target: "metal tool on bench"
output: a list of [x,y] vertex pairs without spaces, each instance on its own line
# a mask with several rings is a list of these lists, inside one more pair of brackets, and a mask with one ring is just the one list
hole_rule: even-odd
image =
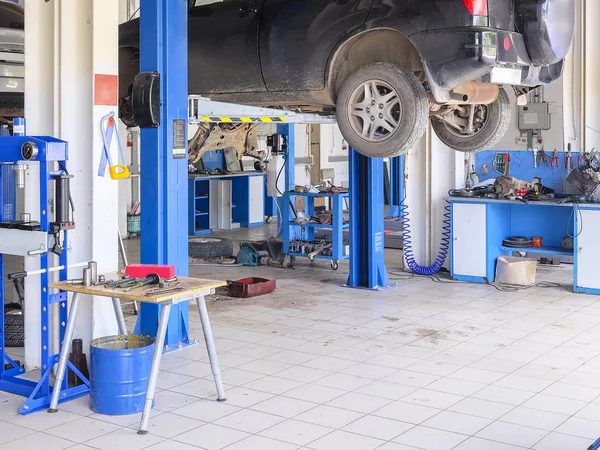
[[134,284],[126,289],[125,292],[128,292],[139,287],[140,287],[159,284],[161,280],[159,275],[157,274],[150,274],[145,279],[139,280]]
[[132,278],[128,276],[125,276],[125,277],[119,280],[111,280],[105,281],[104,287],[109,287],[115,289],[121,287],[128,287],[127,285],[133,284],[133,283],[137,282],[137,278]]
[[184,290],[184,288],[180,286],[176,287],[164,288],[156,288],[149,291],[145,293],[145,296],[152,296],[157,294],[161,294],[175,292]]
[[[8,280],[13,280],[46,273],[51,273],[59,271],[65,268],[62,264],[61,266],[58,266],[47,269],[49,270],[44,269],[29,271],[24,271],[12,273],[7,275]],[[88,266],[88,262],[80,263],[68,266],[67,268],[69,269],[81,267]]]

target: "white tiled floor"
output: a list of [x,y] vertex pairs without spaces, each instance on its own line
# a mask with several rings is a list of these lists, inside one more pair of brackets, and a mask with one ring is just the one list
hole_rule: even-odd
[[[212,298],[209,307],[229,402],[215,403],[214,384],[203,343],[164,356],[150,435],[138,436],[135,431],[140,416],[110,418],[89,412],[86,397],[65,403],[58,414],[39,413],[22,417],[16,415],[19,399],[0,392],[0,448],[84,449],[225,450],[511,450],[585,450],[600,434],[600,302],[597,297],[571,294],[569,267],[540,269],[541,279],[563,282],[563,288],[538,288],[515,292],[499,292],[492,287],[457,283],[437,283],[429,279],[393,276],[398,286],[380,293],[341,288],[345,266],[336,272],[302,263],[296,271],[273,268],[231,268],[226,277],[261,276],[277,278],[278,288],[274,295],[248,300]],[[196,310],[190,313],[191,333],[202,337]],[[210,268],[193,268],[193,275],[211,276]],[[389,252],[391,272],[397,265],[398,253]],[[132,326],[134,316],[126,318]]]

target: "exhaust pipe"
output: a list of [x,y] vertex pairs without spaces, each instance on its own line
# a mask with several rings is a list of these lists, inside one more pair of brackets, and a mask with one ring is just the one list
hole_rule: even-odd
[[497,100],[499,92],[499,86],[495,84],[477,82],[473,81],[464,84],[458,87],[451,92],[450,91],[451,104],[491,104]]

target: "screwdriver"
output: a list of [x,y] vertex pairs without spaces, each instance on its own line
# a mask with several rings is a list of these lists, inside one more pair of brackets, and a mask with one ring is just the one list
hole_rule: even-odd
[[133,285],[124,291],[124,292],[128,292],[136,288],[160,283],[160,277],[159,275],[155,273],[156,274],[151,274],[146,278],[137,282]]

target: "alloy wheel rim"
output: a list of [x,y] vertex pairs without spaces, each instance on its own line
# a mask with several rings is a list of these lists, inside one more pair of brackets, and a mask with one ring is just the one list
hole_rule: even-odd
[[389,83],[379,80],[369,80],[358,85],[351,94],[348,109],[348,117],[353,131],[363,139],[370,142],[381,142],[390,138],[399,128],[402,116],[402,110],[399,93]]

